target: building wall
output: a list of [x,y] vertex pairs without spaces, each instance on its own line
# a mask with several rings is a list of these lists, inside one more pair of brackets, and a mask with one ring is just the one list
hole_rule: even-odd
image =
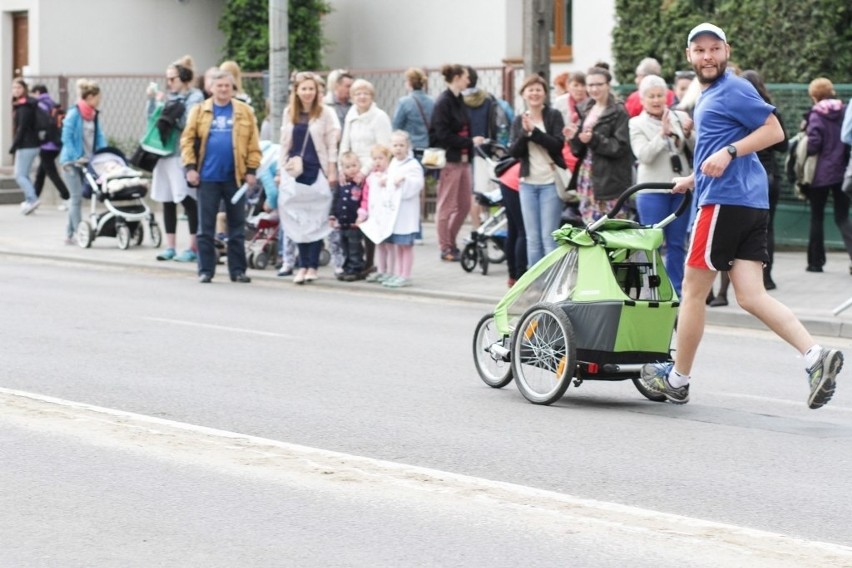
[[163,73],[168,64],[184,54],[192,54],[198,69],[203,69],[216,63],[222,58],[221,49],[225,38],[217,26],[226,0],[40,0],[40,14],[38,24],[30,23],[31,46],[37,46],[38,57],[31,60],[33,74],[50,75],[67,73],[86,74],[134,74]]
[[[328,43],[323,61],[331,68],[395,68],[416,65],[433,68],[448,62],[460,62],[476,66],[495,66],[506,60],[523,60],[523,0],[407,0],[403,11],[398,0],[330,0],[334,11],[324,19],[324,32]],[[615,20],[615,0],[574,0],[573,5],[573,62],[553,64],[553,73],[569,70],[585,70],[598,61],[612,61],[612,30]]]
[[432,68],[451,62],[459,62],[475,66],[498,65],[503,59],[520,57],[520,36],[514,37],[515,23],[520,23],[521,0],[407,0],[403,3],[398,0],[330,0],[334,11],[324,19],[324,36],[328,43],[323,60],[329,67],[366,68],[397,68],[415,65]]
[[[77,78],[81,76],[151,74],[162,76],[169,63],[186,54],[192,55],[197,70],[201,71],[221,61],[224,37],[218,26],[225,0],[0,0],[0,99],[10,101],[10,80],[12,76],[12,12],[28,11],[29,41],[29,65],[24,77],[67,75]],[[115,113],[107,119],[116,104],[116,98],[140,96],[148,79],[139,79],[139,85],[129,83],[120,92],[114,88],[104,90],[104,116],[107,123],[116,120]],[[11,143],[11,113],[6,106],[0,113],[0,145],[7,148]],[[3,151],[2,163],[7,166],[11,161]]]

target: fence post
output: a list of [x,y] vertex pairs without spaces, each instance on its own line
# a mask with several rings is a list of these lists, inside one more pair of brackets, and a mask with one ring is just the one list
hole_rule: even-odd
[[509,65],[504,65],[502,69],[502,98],[514,107],[513,100],[514,102],[514,68]]
[[63,75],[58,75],[58,81],[57,104],[59,104],[61,108],[68,109],[68,94],[67,85],[68,81],[67,77]]

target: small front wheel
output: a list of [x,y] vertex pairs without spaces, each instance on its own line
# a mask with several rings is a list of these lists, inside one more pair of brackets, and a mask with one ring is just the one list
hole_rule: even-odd
[[144,231],[142,223],[137,223],[134,227],[132,234],[132,244],[135,246],[139,246],[142,244],[144,237]]
[[116,234],[117,241],[119,249],[123,250],[127,250],[129,248],[131,241],[131,234],[129,226],[124,224],[117,227]]
[[82,248],[89,248],[94,238],[92,226],[88,221],[82,220],[78,225],[76,233],[77,244]]
[[159,248],[162,243],[162,233],[159,225],[155,223],[151,223],[149,226],[151,240],[153,248]]
[[254,260],[254,268],[260,270],[264,270],[268,266],[269,262],[269,257],[268,253],[264,251],[260,251],[255,255]]
[[479,254],[476,243],[467,243],[461,253],[460,263],[463,269],[464,270],[469,273],[473,271],[477,265]]
[[489,258],[487,252],[487,250],[484,246],[479,252],[480,269],[483,276],[487,275],[489,267]]
[[491,349],[495,344],[502,348],[505,342],[503,337],[497,330],[493,314],[486,314],[478,323],[475,329],[473,343],[473,350],[474,362],[481,379],[489,386],[493,388],[501,388],[509,384],[512,380],[512,369],[510,363],[499,357],[492,354]]
[[549,405],[560,399],[570,385],[577,366],[576,351],[576,342],[572,325],[569,318],[559,306],[551,303],[540,303],[532,306],[521,318],[514,332],[511,348],[512,371],[518,388],[524,397],[532,403]]

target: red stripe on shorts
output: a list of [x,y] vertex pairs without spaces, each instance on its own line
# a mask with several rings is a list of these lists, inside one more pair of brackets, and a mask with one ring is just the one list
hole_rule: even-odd
[[707,205],[700,208],[692,230],[692,236],[686,262],[687,266],[700,269],[711,270],[716,270],[711,261],[710,254],[714,231],[716,226],[716,220],[718,216],[719,205]]

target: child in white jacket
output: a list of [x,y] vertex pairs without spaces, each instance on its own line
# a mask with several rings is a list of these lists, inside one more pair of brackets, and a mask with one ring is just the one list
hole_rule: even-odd
[[393,274],[382,282],[383,286],[391,288],[398,288],[410,286],[413,263],[415,239],[421,239],[420,220],[421,216],[420,203],[420,195],[424,187],[424,176],[422,167],[412,154],[409,133],[398,129],[391,134],[391,150],[393,158],[387,172],[387,180],[401,195],[396,219],[391,236],[385,241],[393,244]]

